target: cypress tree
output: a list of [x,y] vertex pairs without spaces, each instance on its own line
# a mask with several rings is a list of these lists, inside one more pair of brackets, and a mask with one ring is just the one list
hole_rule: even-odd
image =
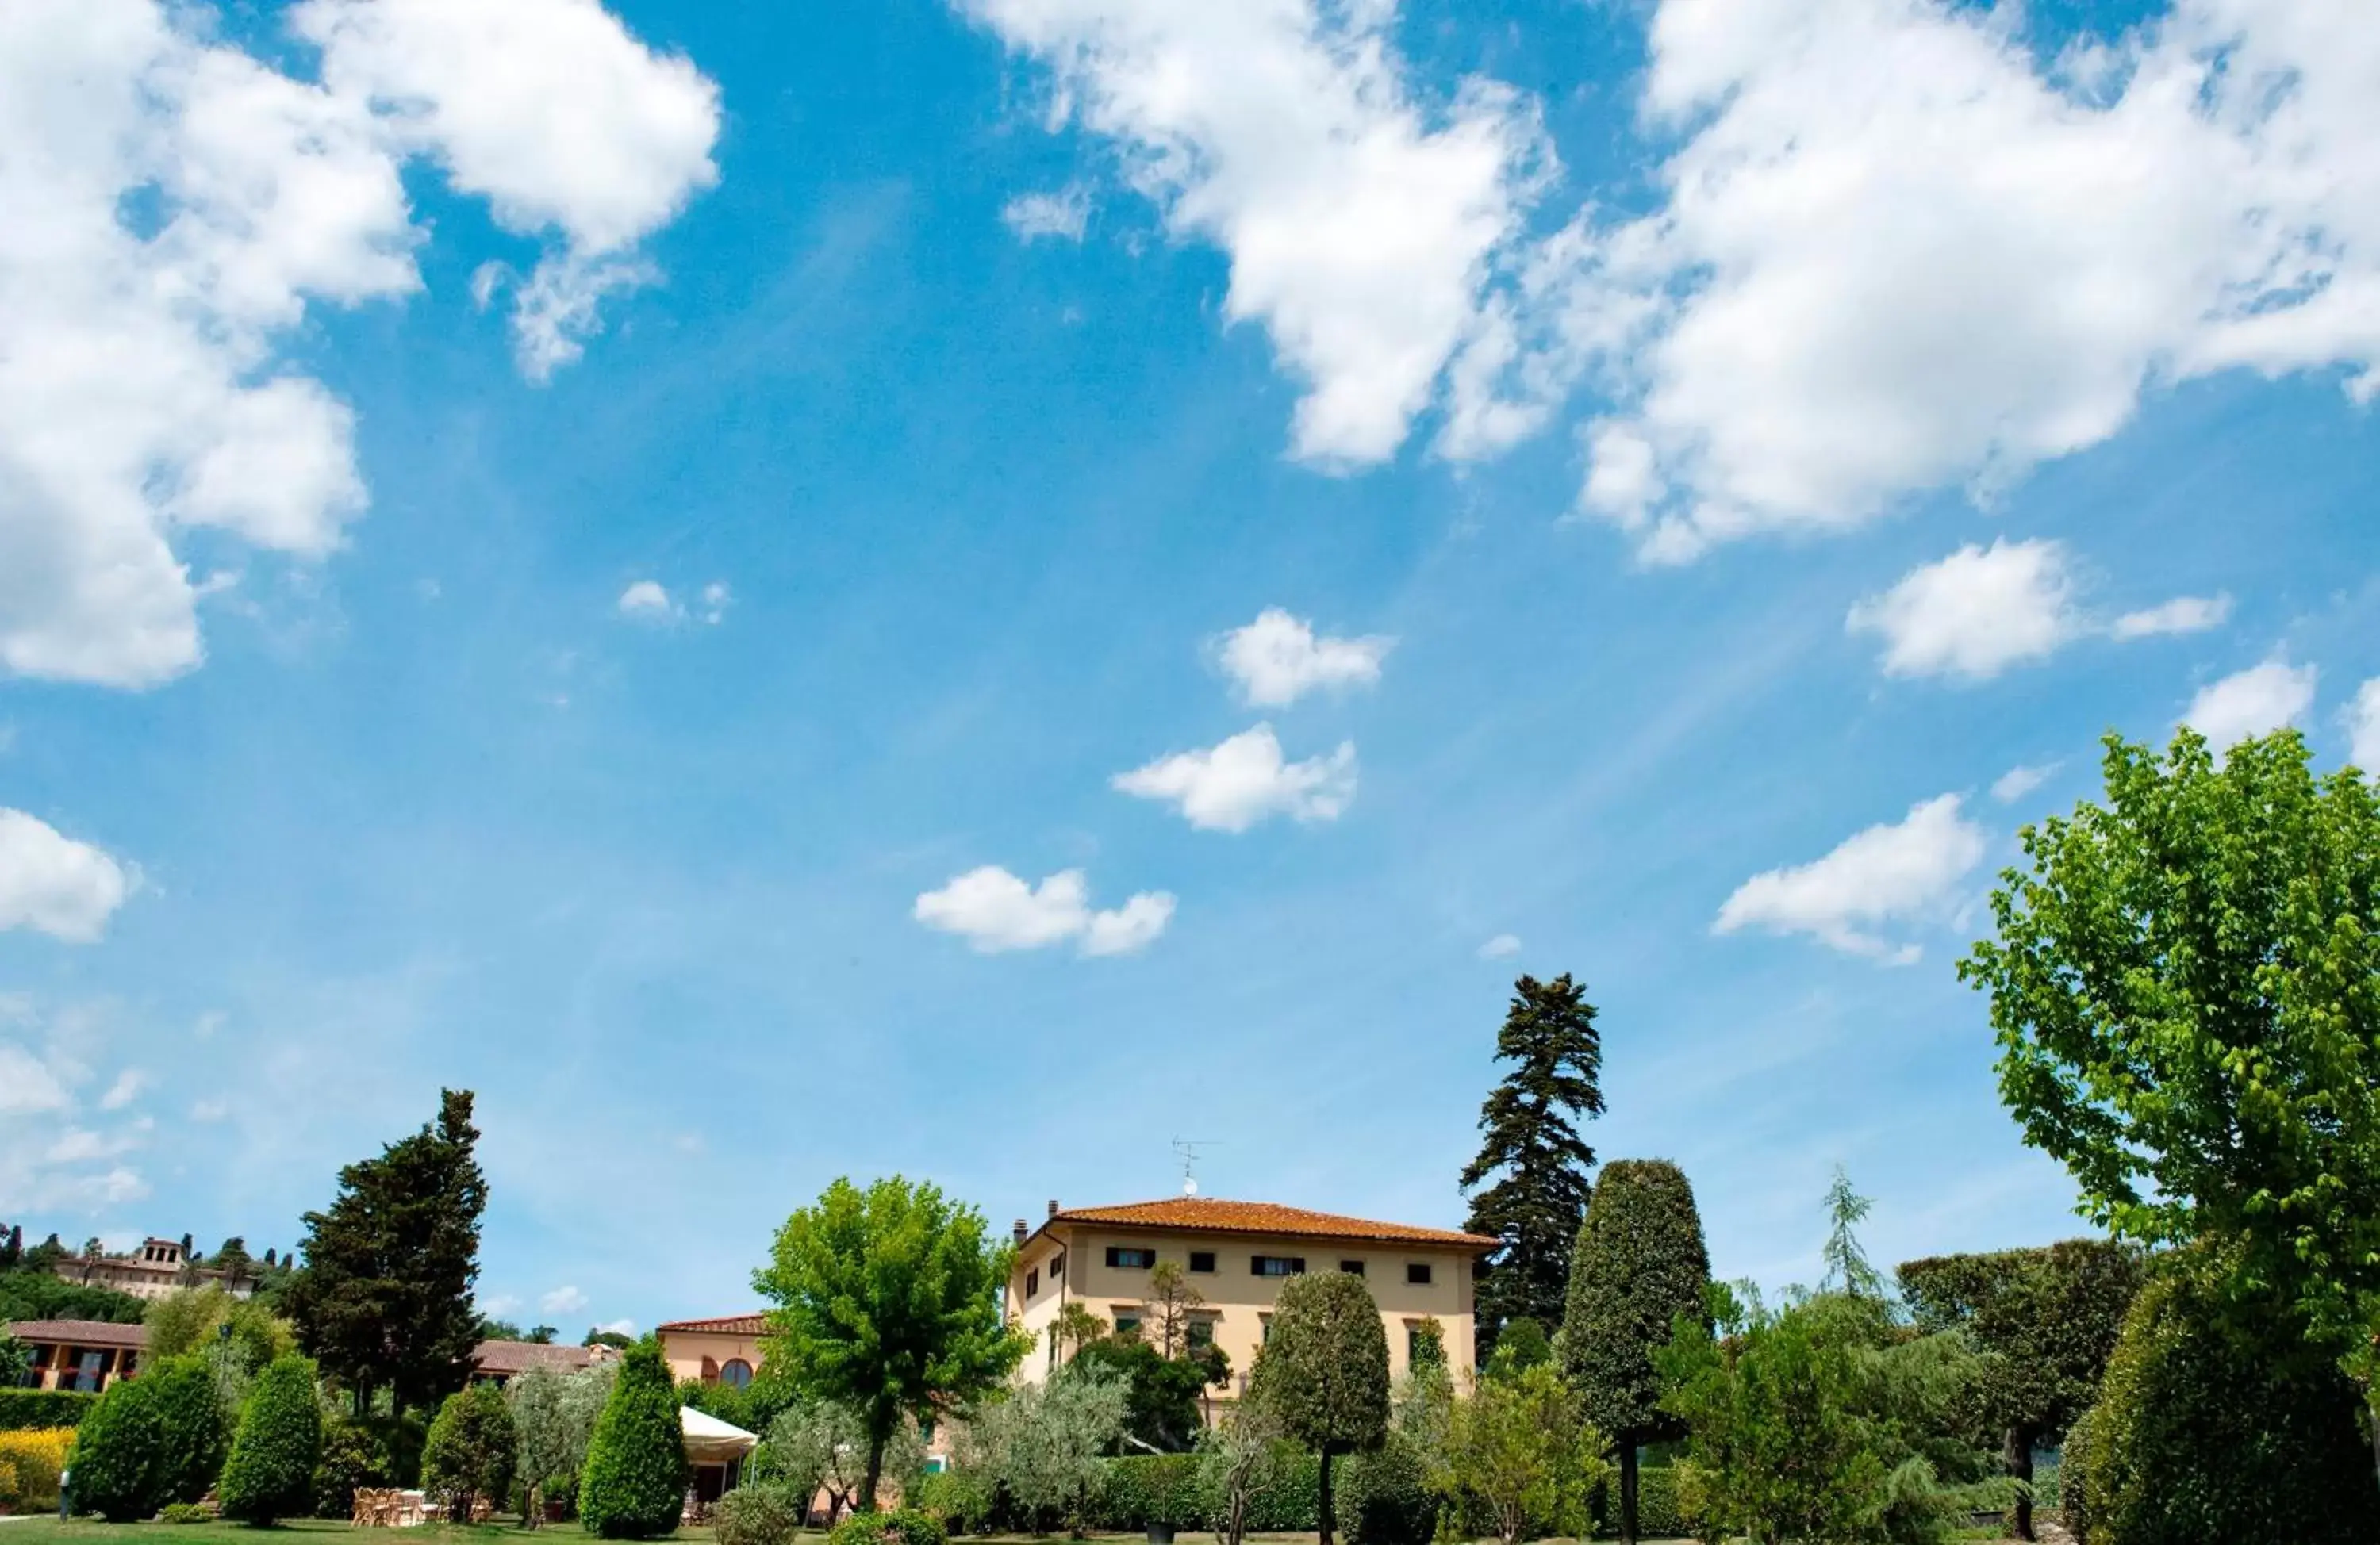
[[1521,1316],[1555,1325],[1562,1319],[1571,1249],[1586,1212],[1595,1156],[1573,1122],[1601,1115],[1606,1107],[1598,1084],[1601,1053],[1595,1008],[1585,1000],[1585,989],[1566,973],[1548,982],[1519,977],[1499,1037],[1496,1061],[1514,1064],[1483,1104],[1479,1126],[1484,1137],[1478,1154],[1463,1172],[1460,1184],[1466,1192],[1491,1181],[1473,1198],[1467,1229],[1502,1240],[1501,1247],[1480,1264],[1475,1309],[1482,1359],[1505,1322]]
[[259,1377],[248,1399],[218,1489],[223,1515],[257,1527],[269,1527],[283,1517],[305,1515],[312,1510],[315,1471],[322,1454],[322,1428],[314,1364],[294,1354],[274,1359]]
[[1382,1316],[1361,1277],[1336,1272],[1290,1279],[1281,1289],[1269,1335],[1254,1366],[1250,1399],[1267,1412],[1286,1437],[1318,1454],[1319,1545],[1331,1545],[1334,1518],[1332,1472],[1334,1456],[1378,1451],[1386,1440],[1390,1408],[1389,1355]]
[[485,1180],[476,1161],[471,1092],[443,1090],[438,1121],[341,1171],[339,1193],[328,1211],[305,1214],[304,1265],[284,1293],[282,1306],[296,1325],[300,1346],[352,1395],[358,1417],[369,1411],[374,1392],[388,1389],[397,1411],[429,1406],[468,1382],[480,1320],[473,1303],[480,1223],[488,1198]]
[[1681,1435],[1682,1429],[1658,1405],[1665,1384],[1655,1364],[1655,1353],[1670,1343],[1673,1322],[1680,1314],[1707,1325],[1708,1254],[1691,1184],[1675,1164],[1660,1160],[1619,1160],[1604,1165],[1573,1249],[1565,1312],[1557,1347],[1563,1371],[1584,1396],[1585,1417],[1616,1442],[1620,1466],[1620,1537],[1624,1545],[1634,1545],[1638,1528],[1638,1447]]
[[625,1352],[591,1440],[580,1484],[579,1509],[585,1529],[606,1539],[650,1539],[670,1535],[680,1521],[687,1474],[680,1410],[670,1374],[656,1341],[646,1339]]

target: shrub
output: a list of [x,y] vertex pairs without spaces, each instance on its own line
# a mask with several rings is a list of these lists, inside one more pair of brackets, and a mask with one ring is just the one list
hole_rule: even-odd
[[137,1522],[152,1515],[170,1497],[165,1494],[161,1462],[166,1439],[156,1396],[161,1383],[146,1377],[115,1383],[102,1394],[79,1429],[73,1456],[72,1505],[78,1513],[95,1513],[113,1523]]
[[681,1420],[669,1372],[657,1343],[647,1340],[626,1352],[593,1435],[579,1488],[579,1512],[587,1530],[608,1539],[653,1539],[674,1532],[681,1516],[687,1473]]
[[73,1428],[63,1427],[45,1430],[0,1430],[0,1513],[49,1511],[57,1505],[60,1475],[76,1435]]
[[2380,1539],[2380,1488],[2358,1428],[2356,1392],[2325,1355],[2284,1330],[2277,1313],[2264,1319],[2265,1329],[2226,1317],[2213,1292],[2179,1273],[2143,1290],[2128,1317],[2081,1444],[2068,1445],[2081,1473],[2066,1483],[2082,1493],[2090,1545],[2197,1545],[2217,1539],[2288,1539],[2294,1545],[2346,1545]]
[[323,1454],[323,1435],[316,1388],[316,1368],[310,1360],[292,1355],[277,1358],[267,1366],[251,1389],[218,1490],[223,1515],[255,1527],[270,1526],[280,1518],[306,1514],[316,1497],[316,1474]]
[[519,1452],[514,1418],[501,1390],[494,1383],[477,1382],[447,1397],[429,1430],[422,1456],[422,1489],[441,1499],[447,1519],[462,1523],[478,1517],[478,1503],[486,1503],[492,1510],[504,1504],[511,1493]]
[[2091,1496],[2095,1484],[2088,1459],[2096,1443],[2097,1406],[2087,1407],[2070,1426],[2060,1459],[2058,1509],[2070,1533],[2078,1540],[2087,1541],[2091,1537]]
[[0,1431],[23,1430],[48,1430],[61,1428],[75,1429],[100,1397],[92,1394],[58,1390],[0,1389]]
[[1354,1545],[1428,1545],[1436,1531],[1439,1497],[1432,1487],[1424,1456],[1410,1441],[1393,1433],[1378,1452],[1350,1456],[1334,1498],[1335,1519]]
[[319,1454],[311,1483],[314,1516],[322,1518],[346,1519],[353,1516],[354,1494],[358,1489],[378,1486],[382,1480],[375,1467],[370,1433],[352,1421],[337,1415],[325,1415],[321,1420]]
[[828,1545],[886,1545],[886,1519],[882,1514],[856,1512],[847,1515],[834,1526],[828,1535]]
[[890,1514],[855,1512],[837,1524],[829,1536],[828,1545],[947,1545],[947,1535],[941,1522],[919,1509],[905,1507]]
[[[1694,1530],[1681,1504],[1675,1469],[1648,1462],[1639,1471],[1639,1534],[1641,1539],[1653,1539],[1693,1537]],[[1620,1527],[1616,1483],[1608,1482],[1596,1492],[1589,1506],[1597,1538],[1617,1538]]]
[[719,1545],[790,1545],[804,1524],[808,1498],[797,1497],[791,1489],[776,1482],[747,1483],[721,1498],[714,1512],[714,1526]]
[[165,1505],[160,1512],[160,1521],[168,1525],[202,1524],[214,1521],[215,1513],[201,1503],[173,1503]]
[[144,1370],[136,1382],[152,1386],[161,1426],[162,1449],[158,1455],[160,1503],[196,1503],[213,1487],[228,1454],[232,1429],[218,1385],[215,1370],[203,1356],[167,1358]]
[[1199,1457],[1194,1454],[1135,1455],[1103,1461],[1101,1481],[1095,1491],[1085,1523],[1090,1527],[1113,1530],[1142,1530],[1151,1524],[1169,1524],[1178,1528],[1196,1527],[1207,1514],[1199,1493]]

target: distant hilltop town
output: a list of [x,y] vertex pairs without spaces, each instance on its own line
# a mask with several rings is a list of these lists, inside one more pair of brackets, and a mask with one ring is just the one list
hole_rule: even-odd
[[26,1246],[20,1226],[0,1230],[0,1268],[46,1268],[62,1282],[119,1292],[144,1300],[156,1300],[183,1288],[214,1285],[239,1298],[250,1298],[261,1282],[288,1269],[288,1264],[269,1248],[261,1260],[250,1256],[241,1237],[227,1238],[212,1258],[199,1254],[188,1233],[176,1239],[151,1237],[130,1250],[108,1252],[98,1238],[88,1239],[79,1250],[69,1250],[54,1233],[40,1244]]

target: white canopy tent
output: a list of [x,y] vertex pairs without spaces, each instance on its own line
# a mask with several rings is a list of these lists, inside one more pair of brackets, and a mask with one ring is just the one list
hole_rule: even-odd
[[680,1413],[686,1457],[694,1465],[728,1465],[736,1463],[749,1455],[759,1441],[757,1435],[695,1408],[683,1406]]

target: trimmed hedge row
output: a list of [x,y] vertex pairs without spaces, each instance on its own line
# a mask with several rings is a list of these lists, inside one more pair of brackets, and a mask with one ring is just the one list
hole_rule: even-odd
[[0,1389],[0,1430],[43,1430],[79,1427],[83,1418],[100,1398],[97,1394],[72,1391],[21,1389]]
[[[1693,1538],[1695,1530],[1682,1513],[1675,1470],[1668,1467],[1642,1466],[1639,1471],[1639,1499],[1638,1516],[1640,1539]],[[1594,1491],[1590,1499],[1590,1512],[1597,1538],[1616,1538],[1618,1531],[1618,1487],[1616,1479]]]

